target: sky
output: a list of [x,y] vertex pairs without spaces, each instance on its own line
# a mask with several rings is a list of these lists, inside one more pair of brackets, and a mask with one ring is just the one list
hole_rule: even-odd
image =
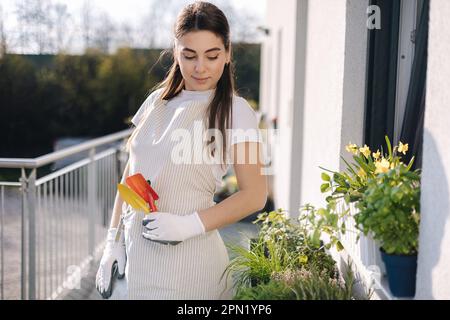
[[[151,1],[147,0],[128,0],[124,1],[114,0],[89,0],[96,11],[106,11],[110,16],[115,24],[118,25],[125,22],[132,25],[136,28],[142,28],[142,20],[144,13],[148,13]],[[254,17],[251,20],[257,25],[251,27],[254,28],[264,23],[266,0],[209,0],[220,7],[221,3],[228,1],[234,8],[240,12],[245,12],[247,16],[250,15]],[[17,2],[22,0],[0,0],[0,5],[3,10],[0,19],[3,15],[4,27],[6,32],[14,33],[18,25],[15,18],[16,1]],[[59,3],[66,4],[69,12],[74,16],[74,20],[79,24],[80,16],[80,10],[86,0],[50,0],[54,3]],[[194,2],[190,0],[171,0],[177,8],[181,9],[184,5]],[[169,33],[160,34],[160,40],[154,40],[161,43],[168,37]],[[174,21],[175,16],[165,18],[167,25],[171,25],[169,19]],[[80,40],[74,40],[75,44],[70,45],[76,49],[79,45]],[[76,39],[81,38],[79,35],[74,37]]]
[[[128,0],[124,1],[114,0],[91,0],[95,5],[97,7],[107,10],[113,17],[119,21],[131,20],[132,19],[147,9],[149,1],[147,0]],[[230,0],[233,6],[240,9],[246,9],[255,13],[256,16],[264,17],[266,2],[265,0]],[[57,0],[56,2],[62,3],[67,5],[70,11],[79,10],[85,0]],[[15,3],[19,0],[0,0],[0,4],[7,13],[14,11]],[[194,1],[176,0],[184,5]],[[210,1],[214,3],[216,1]]]

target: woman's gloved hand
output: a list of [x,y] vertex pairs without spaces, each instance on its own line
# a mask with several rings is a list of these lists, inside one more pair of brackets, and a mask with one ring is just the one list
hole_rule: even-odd
[[144,238],[157,242],[165,244],[170,244],[174,245],[191,238],[205,233],[205,228],[197,212],[186,215],[180,215],[164,212],[156,212],[148,215],[143,219],[144,231],[142,234]]
[[125,274],[126,254],[125,247],[124,234],[123,230],[120,230],[120,237],[116,243],[115,239],[117,228],[110,228],[107,235],[106,244],[96,277],[96,287],[99,293],[106,299],[110,297],[112,293],[112,279],[117,271],[119,279],[123,278]]

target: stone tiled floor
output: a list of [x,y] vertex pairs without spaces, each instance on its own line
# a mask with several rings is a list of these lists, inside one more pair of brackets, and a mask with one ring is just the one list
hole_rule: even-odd
[[[98,266],[98,259],[92,263],[92,264],[87,271],[85,276],[82,278],[80,288],[64,292],[60,295],[60,299],[67,300],[102,300],[101,296],[97,292],[95,286],[95,276]],[[238,244],[242,246],[248,246],[248,239],[257,234],[257,227],[250,222],[240,222],[230,226],[226,227],[220,230],[220,233],[226,245],[227,244]]]

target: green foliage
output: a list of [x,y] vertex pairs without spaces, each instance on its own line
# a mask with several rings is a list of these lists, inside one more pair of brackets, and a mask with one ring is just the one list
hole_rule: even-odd
[[294,292],[289,287],[285,282],[271,280],[267,282],[259,284],[253,287],[240,287],[233,298],[235,300],[294,300],[295,296]]
[[321,272],[315,269],[307,269],[303,268],[292,271],[288,270],[280,273],[274,273],[269,282],[260,284],[254,287],[243,287],[238,290],[234,299],[239,300],[353,300],[353,287],[355,282],[353,275],[350,270],[346,275],[344,280],[328,277],[323,271]]
[[5,55],[0,61],[0,115],[0,133],[2,140],[0,147],[0,157],[28,157],[36,153],[37,149],[37,145],[47,150],[51,149],[51,142],[54,136],[46,124],[47,120],[46,115],[50,114],[51,110],[50,106],[40,104],[42,100],[41,95],[44,86],[39,83],[39,77],[30,61],[20,56]]
[[385,173],[379,174],[376,178],[369,181],[368,186],[358,206],[360,210],[354,217],[358,228],[366,234],[370,232],[375,239],[379,241],[382,248],[389,254],[417,254],[418,246],[420,195],[420,176],[418,171],[411,172],[407,166],[400,164],[394,168]]
[[237,276],[237,280],[235,284],[237,288],[249,286],[256,284],[268,282],[272,273],[294,268],[302,262],[299,253],[289,251],[285,248],[272,242],[265,243],[260,237],[257,242],[253,244],[251,250],[239,246],[227,244],[229,248],[236,256],[229,264],[224,274],[228,276],[232,273]]
[[313,236],[310,232],[311,228],[306,221],[299,220],[300,223],[294,223],[288,217],[286,212],[280,209],[268,213],[266,212],[259,214],[257,219],[254,223],[260,224],[260,231],[258,236],[250,246],[249,250],[243,247],[227,244],[236,257],[230,262],[224,274],[228,276],[232,273],[236,276],[235,285],[238,291],[243,288],[261,284],[265,284],[269,282],[273,274],[286,272],[290,270],[296,270],[302,268],[320,270],[330,278],[335,278],[337,274],[335,263],[331,256],[326,253],[321,243],[312,243]]
[[387,253],[402,254],[417,253],[419,220],[420,186],[420,171],[410,172],[414,160],[414,156],[407,165],[402,162],[401,154],[405,155],[408,149],[408,144],[400,143],[392,148],[389,138],[385,136],[388,154],[383,154],[379,150],[372,152],[368,146],[360,147],[354,144],[347,145],[346,150],[353,154],[354,162],[349,163],[342,157],[347,166],[345,172],[335,172],[322,168],[324,170],[333,174],[331,178],[326,172],[322,173],[322,180],[321,193],[332,192],[326,199],[328,204],[318,224],[331,225],[330,234],[333,241],[339,238],[339,234],[345,233],[345,225],[341,225],[344,229],[336,228],[335,219],[344,220],[348,211],[336,210],[336,202],[341,198],[348,204],[355,201],[359,212],[352,217],[356,223],[356,228],[367,235],[370,231],[374,238],[380,241],[380,245]]
[[[386,172],[389,168],[402,163],[401,158],[398,153],[406,153],[408,145],[404,145],[400,142],[399,146],[392,147],[388,136],[385,137],[388,153],[384,155],[379,150],[372,152],[368,146],[359,147],[355,144],[348,144],[346,147],[347,152],[351,153],[353,161],[349,163],[342,155],[341,158],[346,165],[345,171],[341,172],[333,171],[320,167],[323,170],[332,174],[331,178],[325,171],[321,176],[324,183],[320,187],[321,193],[326,193],[331,191],[331,195],[326,197],[326,201],[330,202],[343,199],[347,204],[360,201],[367,188],[368,181],[375,178],[380,172]],[[408,165],[409,168],[413,165],[414,157]]]
[[[124,48],[111,55],[91,50],[82,55],[59,54],[55,56],[47,55],[4,55],[0,60],[0,113],[5,116],[0,117],[0,133],[3,139],[0,149],[0,157],[35,157],[53,151],[53,143],[55,139],[68,136],[87,137],[96,137],[128,128],[130,119],[155,85],[164,78],[172,62],[172,58],[168,54],[157,63],[162,50],[156,49],[149,50]],[[260,45],[246,44],[233,44],[233,56],[236,66],[237,90],[245,98],[258,102],[259,78]]]
[[323,170],[332,174],[331,176],[325,173],[321,175],[323,182],[320,189],[321,193],[327,193],[331,191],[331,195],[325,199],[328,202],[332,202],[341,199],[343,199],[347,204],[353,202],[360,200],[367,186],[367,180],[375,176],[374,172],[376,170],[371,154],[367,157],[362,153],[359,152],[357,147],[352,148],[347,145],[348,151],[354,153],[353,158],[354,162],[350,163],[343,157],[341,158],[347,166],[345,172],[336,172],[320,167]]
[[259,90],[260,80],[259,76],[260,72],[260,54],[261,48],[260,44],[236,43],[232,45],[233,51],[233,59],[235,63],[235,69],[236,87],[238,94],[250,101],[248,102],[254,101],[257,103],[259,100]]
[[145,98],[146,93],[158,80],[152,75],[148,75],[147,71],[150,66],[148,57],[139,54],[129,49],[120,49],[113,55],[103,55],[95,53],[90,53],[80,56],[58,55],[55,60],[55,74],[63,89],[63,102],[57,114],[56,129],[58,136],[98,136],[125,129],[128,125],[127,118],[134,113]]
[[294,258],[296,268],[305,266],[310,268],[315,267],[321,270],[326,270],[330,276],[334,276],[335,272],[335,265],[334,261],[329,255],[325,253],[323,244],[320,240],[320,234],[323,226],[319,225],[314,212],[307,212],[307,214],[300,214],[295,222],[289,218],[287,212],[280,209],[267,213],[265,212],[258,215],[258,219],[253,222],[261,226],[259,238],[265,243],[272,243],[287,249],[288,252],[294,252],[299,254]]
[[323,246],[327,249],[336,248],[337,251],[340,251],[344,248],[340,240],[341,235],[347,232],[344,220],[348,215],[348,210],[336,210],[336,201],[330,201],[325,208],[321,208],[317,209],[309,203],[300,208],[300,214],[299,218],[300,224],[306,225],[310,230],[311,237],[310,242],[317,246],[317,244],[321,241],[320,238],[324,233],[328,235],[329,241]]

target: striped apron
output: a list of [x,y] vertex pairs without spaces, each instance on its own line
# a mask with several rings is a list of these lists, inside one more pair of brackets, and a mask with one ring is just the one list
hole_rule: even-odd
[[[158,244],[142,237],[143,230],[142,221],[145,214],[128,206],[122,216],[125,236],[127,260],[125,275],[127,290],[125,297],[129,299],[232,299],[231,278],[223,274],[229,262],[229,257],[223,241],[217,229],[187,240],[175,246]],[[171,155],[174,149],[180,148],[181,142],[194,144],[195,139],[202,141],[202,137],[195,136],[194,129],[205,118],[207,103],[199,101],[191,101],[173,108],[166,105],[167,101],[156,98],[148,114],[141,119],[144,123],[132,142],[130,150],[130,174],[141,173],[146,179],[150,179],[152,186],[160,197],[157,204],[158,211],[184,215],[214,206],[213,196],[216,188],[211,164],[197,162],[181,163],[172,161]],[[178,129],[183,129],[191,138],[176,141],[171,134]],[[193,158],[195,150],[188,146]]]

